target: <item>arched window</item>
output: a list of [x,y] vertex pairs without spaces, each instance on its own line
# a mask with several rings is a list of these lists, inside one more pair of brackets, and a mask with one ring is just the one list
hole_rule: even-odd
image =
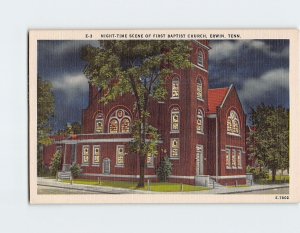
[[121,121],[121,133],[129,133],[130,131],[130,120],[127,118],[123,118]]
[[204,133],[204,125],[203,127],[204,123],[203,125],[204,120],[203,113],[201,109],[199,109],[197,110],[197,114],[196,129],[197,133]]
[[238,116],[236,112],[232,110],[231,110],[229,115],[227,119],[227,132],[228,134],[232,134],[239,135],[240,133],[240,125]]
[[109,120],[109,133],[130,133],[130,127],[131,119],[129,114],[126,110],[120,109],[118,109],[112,113]]
[[202,67],[204,66],[204,57],[203,52],[199,50],[198,55],[197,64]]
[[174,77],[172,80],[172,98],[179,98],[179,79],[178,77]]
[[202,100],[203,98],[203,91],[202,80],[199,78],[197,78],[197,99]]
[[172,108],[171,113],[171,132],[179,132],[180,126],[180,115],[179,108],[175,107],[176,108]]
[[96,118],[95,121],[95,133],[103,133],[104,131],[104,118],[102,113],[99,113]]

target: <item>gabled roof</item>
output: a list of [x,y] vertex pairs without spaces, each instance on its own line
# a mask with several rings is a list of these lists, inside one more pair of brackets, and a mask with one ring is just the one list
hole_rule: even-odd
[[208,107],[209,109],[208,114],[215,114],[217,111],[217,107],[220,107],[224,101],[230,88],[228,87],[223,88],[209,89],[208,90]]

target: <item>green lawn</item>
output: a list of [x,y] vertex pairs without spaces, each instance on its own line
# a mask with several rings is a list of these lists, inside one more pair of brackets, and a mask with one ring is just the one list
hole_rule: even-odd
[[287,175],[279,176],[281,175],[276,175],[275,178],[275,182],[273,183],[272,180],[272,176],[270,175],[268,179],[266,179],[256,180],[255,183],[258,184],[274,184],[289,183],[289,176]]
[[[184,192],[195,191],[199,191],[208,190],[208,188],[200,186],[196,186],[183,184],[183,190],[181,190],[181,184],[175,183],[151,183],[150,185],[150,189],[151,191],[160,192],[179,192],[183,191]],[[147,191],[148,189],[147,183],[145,183],[145,187],[143,188],[138,188],[136,187],[137,183],[135,182],[112,181],[101,181],[101,184],[97,183],[99,182],[95,180],[77,179],[76,179],[72,181],[75,184],[95,185],[98,186],[107,186],[111,187],[124,188],[136,190],[143,190]],[[62,182],[68,183],[71,181],[66,180]]]

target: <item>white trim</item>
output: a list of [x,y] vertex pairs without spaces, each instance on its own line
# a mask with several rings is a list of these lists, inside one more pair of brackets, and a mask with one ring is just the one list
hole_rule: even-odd
[[182,176],[170,175],[169,178],[173,178],[186,179],[192,179],[190,180],[195,179],[195,176]]
[[217,114],[209,114],[208,113],[207,118],[216,118],[217,116]]
[[[233,178],[239,179],[246,178],[246,175],[235,175],[231,176],[218,176],[218,179],[235,179]],[[211,176],[213,178],[217,178],[215,176]]]
[[207,70],[200,66],[193,63],[192,64],[192,65],[201,70],[207,73],[208,73],[208,70]]
[[226,94],[224,99],[223,100],[221,106],[220,104],[220,108],[222,108],[225,102],[225,101],[227,98],[229,94],[229,93],[231,90],[233,86],[232,84],[231,84]]
[[[116,162],[115,167],[117,167],[124,168],[125,164],[125,146],[123,145],[117,145],[116,148],[116,155],[115,153],[116,158]],[[118,163],[118,159],[121,155],[123,162],[124,163]],[[123,154],[119,154],[119,149],[122,149],[123,150]]]
[[[107,139],[89,139],[75,140],[68,140],[58,141],[60,142],[55,141],[55,143],[60,144],[76,144],[89,143],[106,142],[129,142],[133,141],[133,138],[109,138]],[[158,140],[158,143],[162,143],[163,142],[162,140]],[[150,141],[148,140],[146,139],[146,141]]]
[[228,132],[227,131],[227,135],[238,137],[241,137],[241,135],[239,134]]
[[[100,165],[101,155],[101,146],[99,145],[93,145],[92,161],[92,165],[98,165],[99,166]],[[99,158],[99,162],[95,162],[94,157],[95,159],[95,148],[98,148],[99,150],[99,156],[98,154]]]
[[211,48],[203,44],[196,40],[192,40],[193,42],[202,47],[208,50],[212,49]]
[[[138,178],[141,176],[137,175],[127,175],[111,174],[100,174],[86,173],[81,174],[84,176],[94,176],[99,177],[97,176],[102,177],[112,177],[119,178],[117,177],[122,178]],[[148,178],[157,178],[157,176],[155,175],[146,175],[143,177]]]
[[[170,138],[170,154],[169,159],[180,159],[180,139],[178,138]],[[178,156],[172,156],[172,150],[173,146],[172,148],[172,142],[173,140],[177,140],[178,144],[179,144],[178,149]]]
[[[89,166],[90,162],[90,146],[88,145],[82,145],[82,163],[80,163],[84,166]],[[86,162],[84,162],[84,148],[87,148],[88,150],[88,161]]]

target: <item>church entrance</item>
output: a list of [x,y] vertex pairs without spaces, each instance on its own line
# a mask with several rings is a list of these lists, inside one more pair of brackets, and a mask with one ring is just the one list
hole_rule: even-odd
[[202,175],[204,174],[204,170],[203,157],[204,157],[203,154],[203,145],[197,145],[196,148],[196,174],[197,176]]

